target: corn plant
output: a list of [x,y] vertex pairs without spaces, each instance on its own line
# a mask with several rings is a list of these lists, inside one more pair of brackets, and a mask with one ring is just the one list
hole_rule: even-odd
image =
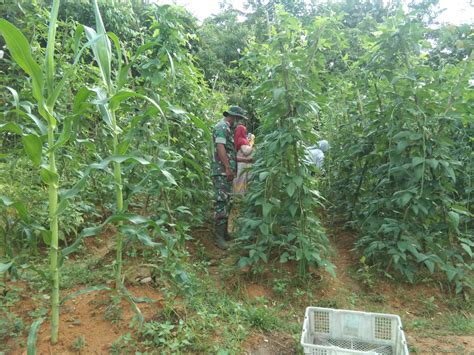
[[[122,179],[122,169],[121,165],[126,159],[130,158],[142,164],[148,165],[150,163],[142,159],[136,159],[132,157],[124,157],[129,144],[128,140],[119,141],[121,136],[122,129],[118,125],[117,112],[122,101],[131,98],[139,98],[151,103],[156,113],[163,116],[163,112],[158,104],[153,100],[144,95],[128,90],[122,89],[126,81],[128,73],[133,61],[124,66],[122,62],[122,52],[119,39],[113,34],[109,34],[116,50],[118,67],[115,73],[115,78],[112,66],[112,47],[111,42],[106,32],[98,6],[97,0],[93,0],[93,10],[95,15],[96,29],[97,30],[84,26],[85,32],[87,37],[92,40],[98,36],[100,38],[92,47],[94,58],[99,67],[102,81],[104,88],[94,88],[98,99],[96,102],[102,117],[112,136],[112,155],[111,160],[113,165],[116,200],[116,214],[124,214],[123,184]],[[122,265],[123,243],[123,235],[119,227],[116,237],[116,249],[115,274],[116,288],[121,288],[122,284]],[[174,183],[174,179],[164,170],[158,169],[169,180]],[[124,221],[119,219],[118,224],[121,225]]]
[[[51,8],[45,57],[41,65],[34,60],[27,39],[16,27],[4,19],[0,20],[0,33],[4,38],[8,49],[12,58],[25,72],[30,77],[33,97],[36,101],[37,109],[43,121],[30,113],[26,115],[34,121],[38,130],[23,134],[20,125],[12,122],[7,123],[9,130],[22,135],[24,150],[35,166],[39,166],[41,180],[48,186],[49,218],[49,230],[42,230],[44,240],[50,247],[49,257],[50,265],[51,297],[51,343],[56,343],[58,339],[59,323],[59,311],[60,305],[59,296],[60,278],[59,229],[58,216],[64,211],[65,203],[59,200],[58,194],[60,177],[57,167],[58,149],[64,146],[71,136],[72,122],[73,115],[66,117],[61,121],[55,111],[55,106],[59,101],[60,95],[65,85],[74,75],[75,68],[84,50],[98,39],[97,37],[91,39],[81,50],[77,51],[72,65],[64,71],[61,80],[55,81],[55,64],[54,53],[58,13],[60,4],[60,0],[54,0]],[[80,105],[84,98],[79,94],[75,103]],[[62,130],[58,135],[58,128],[62,122]],[[44,145],[44,136],[46,136],[46,149]],[[42,154],[44,149],[47,154]],[[35,226],[43,229],[40,225]]]
[[[47,123],[47,164],[41,165],[40,173],[43,181],[48,185],[49,196],[50,242],[50,269],[52,285],[51,298],[51,343],[56,343],[58,338],[59,320],[59,284],[58,243],[59,230],[57,209],[58,199],[59,176],[56,165],[56,154],[57,146],[55,140],[55,134],[58,124],[54,109],[60,93],[65,83],[66,78],[55,84],[54,75],[55,71],[54,50],[57,20],[60,1],[54,0],[52,5],[45,58],[42,68],[32,57],[27,40],[18,29],[5,20],[0,20],[0,30],[14,60],[31,78],[33,90],[33,95],[37,102],[39,114]],[[23,142],[27,153],[36,165],[40,165],[42,160],[42,153],[43,145],[41,137],[31,134],[23,136]]]

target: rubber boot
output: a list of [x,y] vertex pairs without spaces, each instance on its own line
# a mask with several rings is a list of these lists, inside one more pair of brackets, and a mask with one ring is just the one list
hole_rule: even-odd
[[229,247],[225,239],[227,225],[225,224],[221,224],[223,225],[218,225],[215,227],[216,235],[216,243],[219,249],[220,248],[221,250],[225,250]]

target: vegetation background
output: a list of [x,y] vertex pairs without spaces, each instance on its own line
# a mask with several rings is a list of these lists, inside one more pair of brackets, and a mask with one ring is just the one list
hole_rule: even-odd
[[[224,2],[219,13],[200,22],[182,7],[135,1],[0,1],[0,108],[3,118],[0,124],[0,276],[0,351],[48,351],[51,341],[55,352],[158,350],[167,352],[212,351],[296,351],[304,307],[310,305],[381,311],[400,314],[406,326],[412,351],[445,350],[450,343],[460,353],[472,346],[473,235],[474,37],[472,24],[438,24],[434,0],[412,2],[367,0],[306,3],[301,0],[247,1],[245,14]],[[257,135],[256,161],[252,168],[249,193],[238,204],[233,251],[223,256],[212,246],[212,186],[210,180],[211,130],[228,104],[237,104],[250,112],[249,131]],[[323,138],[331,142],[322,172],[308,164],[305,149]],[[112,326],[109,339],[96,339],[93,334]]]

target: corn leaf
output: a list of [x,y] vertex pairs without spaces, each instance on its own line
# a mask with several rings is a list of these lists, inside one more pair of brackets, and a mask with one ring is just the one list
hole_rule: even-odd
[[28,337],[27,342],[27,355],[35,355],[36,353],[36,344],[38,332],[40,326],[44,320],[44,318],[40,318],[35,321],[32,324],[30,328]]
[[0,19],[0,33],[4,38],[7,46],[14,61],[29,75],[32,80],[33,91],[33,95],[39,103],[43,101],[43,75],[40,67],[33,58],[30,50],[30,46],[27,40],[21,32],[13,25],[5,19]]
[[25,151],[34,164],[38,166],[41,162],[42,152],[42,144],[41,140],[38,136],[31,134],[22,137],[22,140]]

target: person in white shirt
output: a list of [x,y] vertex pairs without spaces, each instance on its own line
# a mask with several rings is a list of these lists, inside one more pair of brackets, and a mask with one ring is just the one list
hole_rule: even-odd
[[308,156],[309,160],[319,169],[321,169],[323,164],[325,154],[323,153],[326,152],[329,148],[329,146],[328,141],[324,140],[319,140],[317,146],[315,146],[307,148]]

